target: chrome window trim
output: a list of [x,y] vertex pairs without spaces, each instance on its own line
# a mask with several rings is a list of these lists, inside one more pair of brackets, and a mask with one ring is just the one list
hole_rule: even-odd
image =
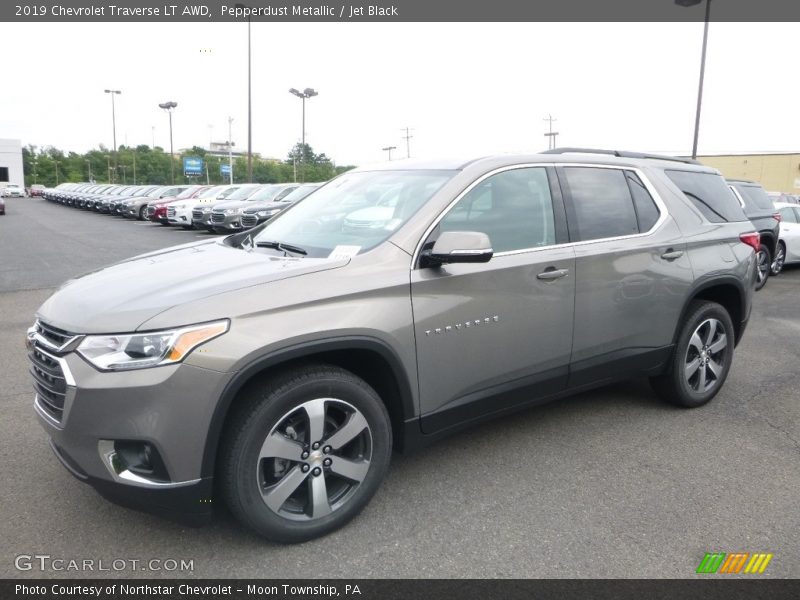
[[745,204],[741,195],[737,189],[732,185],[728,184],[729,189],[730,189],[736,198],[742,209],[745,209]]
[[666,205],[653,184],[641,169],[631,166],[588,163],[561,163],[546,162],[542,163],[524,163],[501,167],[488,172],[474,181],[451,201],[424,232],[416,246],[411,261],[412,269],[420,269],[418,262],[422,247],[432,232],[443,218],[450,212],[459,201],[475,187],[489,177],[504,172],[521,168],[572,167],[602,168],[634,172],[640,179],[659,210],[659,217],[652,227],[647,231],[634,234],[543,246],[539,246],[495,253],[492,258],[560,248],[567,248],[592,244],[632,239],[649,236],[656,232],[668,218],[669,213]]

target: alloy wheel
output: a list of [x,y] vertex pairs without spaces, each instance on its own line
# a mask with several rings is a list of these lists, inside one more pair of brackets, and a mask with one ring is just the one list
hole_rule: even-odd
[[779,243],[776,252],[776,256],[771,266],[771,273],[774,275],[778,275],[782,271],[785,261],[785,250],[782,243]]
[[720,321],[714,318],[710,318],[701,322],[690,338],[684,362],[684,377],[691,390],[697,393],[705,393],[717,385],[723,373],[728,351],[728,342],[724,327]]
[[342,400],[330,398],[318,398],[301,404],[282,416],[266,437],[259,453],[257,469],[258,486],[264,503],[275,513],[290,520],[307,521],[319,519],[328,515],[345,505],[364,480],[369,470],[372,453],[372,434],[364,415],[352,405]]
[[765,281],[768,276],[770,267],[769,260],[769,256],[766,250],[761,249],[756,253],[757,265],[757,284],[760,285]]

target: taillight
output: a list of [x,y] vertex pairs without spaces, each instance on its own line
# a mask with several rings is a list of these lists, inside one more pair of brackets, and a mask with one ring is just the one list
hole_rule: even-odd
[[780,222],[782,219],[781,213],[777,212],[772,215],[772,216],[776,221]]
[[757,232],[747,232],[749,233],[744,233],[739,236],[740,241],[747,245],[751,247],[757,252],[760,246],[760,234]]

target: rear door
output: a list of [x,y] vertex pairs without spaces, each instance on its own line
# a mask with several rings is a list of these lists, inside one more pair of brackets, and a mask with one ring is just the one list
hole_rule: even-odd
[[681,233],[643,173],[636,169],[604,166],[568,165],[556,169],[564,194],[570,237],[575,246],[576,272],[575,316],[571,364],[570,387],[611,380],[623,373],[656,368],[668,357],[677,320],[682,309],[682,299],[692,280],[692,270]]
[[423,432],[429,433],[546,396],[565,389],[571,347],[575,282],[573,249],[567,245],[565,215],[553,171],[541,166],[526,166],[502,170],[481,178],[446,212],[424,242],[423,249],[431,246],[442,231],[479,231],[489,235],[495,254],[487,264],[450,264],[432,268],[416,268],[412,271],[411,286],[416,338]]

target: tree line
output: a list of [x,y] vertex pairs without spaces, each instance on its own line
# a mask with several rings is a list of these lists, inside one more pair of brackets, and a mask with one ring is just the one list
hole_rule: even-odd
[[[85,153],[67,152],[51,146],[41,147],[26,145],[22,151],[26,185],[41,184],[50,187],[66,182],[93,182],[102,183],[167,185],[171,183],[170,154],[160,147],[141,145],[135,147],[119,146],[116,153],[102,145]],[[296,143],[285,160],[268,160],[254,154],[252,160],[253,183],[279,183],[296,181],[313,182],[325,181],[354,167],[350,166],[338,166],[323,153],[318,154],[307,144]],[[223,184],[229,181],[228,175],[222,175],[220,165],[228,165],[228,156],[211,156],[206,149],[196,146],[172,157],[176,184],[195,183]],[[204,160],[204,172],[198,176],[186,176],[183,171],[183,157],[197,157]],[[247,181],[247,157],[233,157],[233,178],[235,183]]]

